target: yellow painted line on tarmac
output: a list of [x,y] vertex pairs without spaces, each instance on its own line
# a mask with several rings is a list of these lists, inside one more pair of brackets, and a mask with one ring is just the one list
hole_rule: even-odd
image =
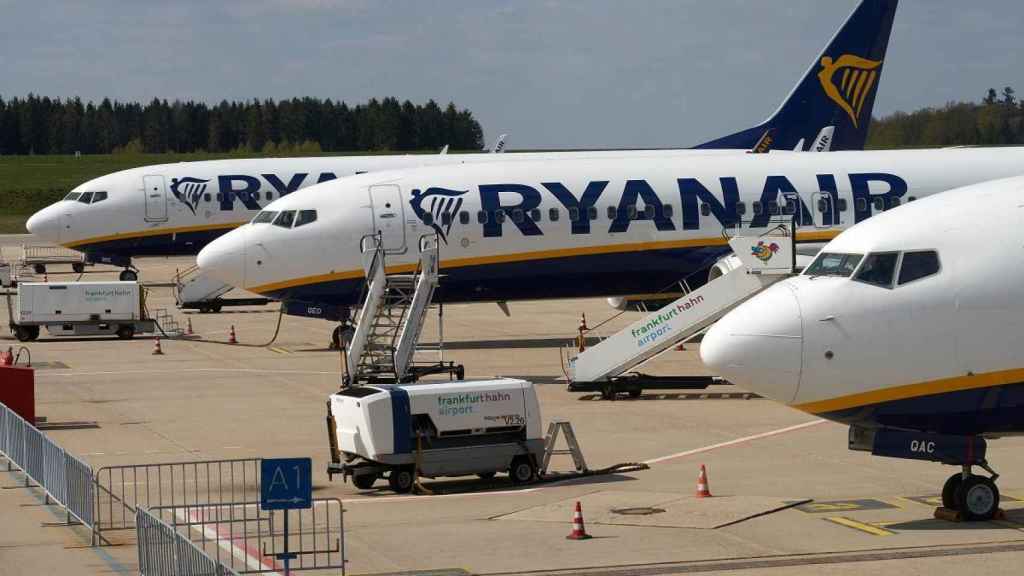
[[870,534],[877,536],[890,536],[896,533],[878,526],[861,522],[846,517],[838,516],[836,517],[828,517],[826,520],[836,524],[851,528]]
[[279,354],[292,354],[292,352],[291,351],[284,348],[278,347],[269,347],[269,350]]

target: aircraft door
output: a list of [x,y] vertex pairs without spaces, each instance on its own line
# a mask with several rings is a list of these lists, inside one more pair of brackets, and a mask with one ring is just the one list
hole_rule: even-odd
[[143,181],[143,192],[145,196],[145,220],[149,222],[160,222],[167,221],[167,201],[165,183],[163,176],[153,175],[155,176],[144,176]]
[[816,192],[811,197],[811,210],[815,228],[826,229],[833,227],[835,216],[835,202],[833,197],[830,193]]
[[404,253],[406,248],[404,212],[400,189],[398,185],[378,185],[369,187],[374,223],[374,232],[381,234],[383,246],[387,253]]

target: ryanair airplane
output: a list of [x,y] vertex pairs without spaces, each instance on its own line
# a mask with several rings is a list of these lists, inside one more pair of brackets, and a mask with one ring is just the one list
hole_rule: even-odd
[[[213,239],[250,220],[269,203],[308,186],[360,173],[425,166],[494,162],[497,158],[490,154],[435,155],[363,156],[278,159],[224,160],[157,165],[122,171],[86,182],[73,190],[62,200],[33,215],[26,224],[29,232],[41,238],[85,253],[90,260],[126,267],[121,279],[136,279],[130,260],[137,256],[194,255]],[[791,149],[822,151],[863,149],[898,0],[863,0],[775,114],[759,125],[701,145],[689,154],[714,154]],[[632,155],[638,158],[648,156],[651,151],[605,151],[502,155],[509,160],[608,159]]]
[[521,160],[366,174],[311,187],[269,204],[251,222],[214,241],[197,256],[200,268],[225,282],[276,299],[339,308],[356,306],[364,282],[360,247],[365,236],[380,234],[388,255],[388,272],[413,271],[418,261],[417,244],[423,235],[438,234],[442,281],[436,297],[441,302],[501,301],[643,294],[688,278],[691,289],[703,285],[709,268],[728,255],[727,235],[742,227],[747,234],[769,229],[777,215],[792,215],[799,227],[797,241],[823,243],[845,228],[900,205],[959,186],[1019,174],[1024,164],[1024,148],[897,151],[718,155],[654,152],[596,159]]
[[[942,505],[968,520],[987,520],[997,515],[1000,497],[995,473],[986,461],[986,439],[1024,434],[1024,351],[1019,344],[1024,318],[1024,260],[1020,246],[1024,245],[1024,178],[1020,177],[949,191],[894,210],[853,227],[829,243],[802,275],[779,282],[729,313],[705,335],[699,352],[707,367],[738,385],[817,416],[850,425],[849,447],[882,456],[930,461],[962,467],[942,487]],[[973,475],[974,465],[990,475]]]

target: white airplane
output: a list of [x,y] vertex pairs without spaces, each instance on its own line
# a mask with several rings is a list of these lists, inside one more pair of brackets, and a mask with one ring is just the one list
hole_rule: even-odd
[[692,289],[703,284],[708,269],[730,253],[722,230],[741,224],[753,231],[769,228],[772,215],[793,214],[801,225],[798,241],[825,242],[845,228],[898,205],[962,185],[1019,174],[1024,161],[1024,148],[860,152],[699,155],[683,152],[654,152],[602,159],[528,160],[414,169],[356,176],[298,191],[267,206],[253,221],[214,241],[197,256],[200,268],[225,282],[278,300],[344,308],[356,305],[364,282],[360,245],[365,236],[381,234],[388,256],[389,271],[412,271],[418,262],[417,243],[424,234],[439,235],[442,283],[436,297],[440,303],[628,295],[648,292],[690,276]]
[[[75,188],[65,199],[34,214],[27,223],[28,230],[37,237],[84,252],[90,260],[126,267],[121,279],[136,279],[130,260],[137,256],[193,255],[213,239],[252,219],[268,203],[310,185],[354,174],[431,165],[492,162],[499,158],[489,153],[444,155],[371,156],[228,160],[166,164],[126,170],[92,180]],[[863,149],[898,0],[863,0],[775,113],[762,124],[698,146],[709,154],[803,148],[806,141],[814,151]],[[651,151],[594,151],[500,154],[507,160],[583,158],[608,159],[630,154],[643,157]],[[504,146],[501,137],[491,151],[500,153]]]
[[[699,353],[707,366],[734,383],[811,414],[850,425],[850,448],[890,457],[926,460],[963,467],[947,480],[942,492],[943,505],[971,519],[992,519],[1000,504],[995,472],[985,462],[986,439],[1024,433],[1024,356],[1019,337],[1024,321],[1024,252],[1024,178],[1016,177],[946,192],[894,210],[851,228],[826,245],[813,264],[799,276],[778,283],[724,316],[704,337]],[[972,466],[983,467],[992,477],[973,475]]]

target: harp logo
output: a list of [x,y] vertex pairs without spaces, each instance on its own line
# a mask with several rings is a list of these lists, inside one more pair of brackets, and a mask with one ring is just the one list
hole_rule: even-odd
[[424,191],[417,189],[412,190],[412,197],[410,204],[415,215],[425,224],[433,228],[443,242],[447,245],[447,238],[463,204],[463,197],[469,191],[460,191],[431,186]]
[[872,90],[878,78],[879,68],[883,61],[874,61],[849,54],[845,54],[834,60],[827,55],[821,59],[821,70],[818,77],[827,96],[848,114],[855,127],[859,127],[859,120],[865,101]]
[[195,214],[200,200],[205,192],[207,187],[208,180],[203,180],[191,177],[185,177],[172,179],[170,189],[175,198],[184,204]]

